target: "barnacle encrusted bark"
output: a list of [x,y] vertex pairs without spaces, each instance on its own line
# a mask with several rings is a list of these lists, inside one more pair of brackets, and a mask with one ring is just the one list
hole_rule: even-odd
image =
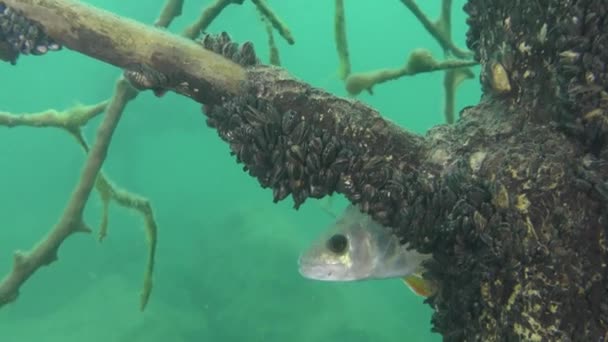
[[[165,35],[99,15],[74,3],[66,9],[63,0],[43,0],[54,4],[48,12],[33,4],[33,0],[4,0],[39,18],[49,32],[66,32],[67,36],[56,35],[65,46],[123,67],[127,61],[141,62],[150,58],[143,51],[131,51],[115,37],[138,32],[154,39],[158,58],[151,60],[158,71],[177,69],[171,82],[179,82],[181,78],[205,83],[205,94],[192,97],[203,102],[209,125],[216,128],[248,172],[265,187],[272,187],[276,201],[291,195],[297,207],[307,199],[338,191],[420,251],[434,253],[426,275],[437,280],[441,289],[427,301],[434,309],[433,326],[448,341],[574,341],[599,341],[608,332],[608,183],[608,165],[600,127],[588,118],[603,119],[602,98],[605,86],[600,91],[584,82],[602,80],[604,75],[592,70],[582,59],[578,65],[578,48],[563,54],[554,32],[569,31],[566,41],[577,44],[603,36],[605,30],[597,30],[591,39],[589,29],[603,25],[605,13],[601,1],[534,1],[470,0],[466,10],[471,14],[469,44],[483,65],[484,99],[477,106],[465,109],[456,125],[435,127],[422,137],[400,129],[360,102],[337,98],[291,77],[282,69],[262,65],[229,63],[215,53],[194,51],[194,47]],[[224,67],[198,74],[188,64],[176,64],[169,57],[178,55],[191,56]],[[87,21],[61,22],[52,19],[64,12],[88,11]],[[554,58],[564,57],[573,59],[577,78],[571,79]],[[102,54],[82,41],[93,34],[106,40]],[[570,30],[569,22],[579,23],[572,11],[582,11],[585,28]],[[583,104],[572,100],[577,89],[590,90]],[[233,48],[212,49],[231,59]],[[585,106],[596,103],[598,110],[586,114]],[[120,24],[122,33],[108,30]],[[68,34],[85,30],[89,36]],[[536,38],[535,49],[528,48]],[[602,41],[595,42],[601,52]]]
[[484,66],[481,79],[487,93],[507,94],[508,103],[518,103],[522,109],[528,110],[531,118],[546,122],[553,121],[563,126],[596,152],[602,151],[607,139],[608,129],[608,38],[608,4],[605,0],[517,1],[502,1],[470,0],[465,6],[469,19],[470,29],[467,36],[467,43]]
[[24,54],[41,55],[47,53],[49,50],[54,51],[61,49],[60,45],[56,43],[44,33],[40,26],[30,21],[18,12],[5,5],[4,3],[0,2],[0,58],[15,64],[19,54]]
[[[502,259],[517,262],[514,269],[504,262],[489,269],[493,278],[482,282],[481,293],[486,304],[494,310],[494,315],[484,314],[488,330],[498,325],[497,333],[509,331],[518,338],[530,339],[595,341],[608,338],[608,259],[607,254],[608,216],[608,149],[606,145],[608,130],[608,3],[599,0],[533,1],[490,1],[470,0],[465,6],[470,27],[466,41],[483,65],[481,79],[487,101],[510,108],[528,118],[520,135],[542,137],[534,144],[528,144],[528,150],[500,147],[505,159],[501,164],[494,164],[495,172],[503,168],[509,203],[524,215],[518,219],[508,218],[505,231],[512,235],[520,225],[522,232],[532,231],[537,247],[520,255],[511,252],[499,254]],[[534,123],[541,123],[542,131],[526,132]],[[560,131],[568,135],[569,140],[559,136]],[[514,234],[518,246],[523,240]]]
[[[252,45],[249,41],[240,46],[231,40],[227,32],[223,32],[218,35],[205,34],[198,42],[206,49],[215,52],[240,65],[245,66],[255,65],[259,63]],[[123,73],[124,77],[138,90],[152,90],[158,96],[162,96],[166,91],[172,87],[172,83],[168,76],[144,65],[135,65],[127,68]]]
[[434,259],[428,266],[427,276],[441,283],[441,290],[427,302],[435,309],[434,328],[448,340],[571,340],[579,337],[597,340],[608,328],[607,255],[605,184],[601,175],[607,175],[608,166],[576,139],[571,139],[554,125],[530,121],[526,110],[514,105],[506,107],[502,97],[496,100],[490,96],[481,104],[463,111],[461,120],[456,125],[435,127],[424,137],[413,135],[393,125],[359,102],[334,98],[329,94],[301,83],[274,67],[255,65],[247,67],[248,77],[241,96],[228,99],[222,104],[203,107],[210,126],[215,127],[249,174],[257,178],[262,187],[272,188],[275,202],[291,195],[297,208],[309,197],[318,198],[338,191],[380,222],[392,228],[399,237],[421,251],[433,253]]
[[[166,89],[189,97],[200,102],[213,102],[224,96],[235,93],[244,77],[243,71],[237,64],[208,51],[189,39],[179,38],[165,30],[153,28],[133,20],[126,20],[110,12],[98,9],[82,1],[62,0],[3,0],[4,4],[44,28],[44,32],[57,42],[73,51],[81,52],[89,56],[127,70],[144,71],[141,75],[151,81],[152,89],[156,90],[155,79],[161,80]],[[136,86],[147,85],[139,83],[135,82]]]

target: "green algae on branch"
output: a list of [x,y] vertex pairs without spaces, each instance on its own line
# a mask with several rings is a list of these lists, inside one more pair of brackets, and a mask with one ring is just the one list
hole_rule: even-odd
[[447,60],[439,62],[434,59],[429,51],[424,49],[417,49],[411,53],[405,66],[401,68],[391,69],[384,69],[362,73],[356,73],[349,76],[346,80],[346,89],[350,95],[356,95],[366,89],[371,95],[373,92],[372,88],[377,84],[383,83],[387,81],[394,80],[404,76],[412,76],[421,73],[431,72],[439,70],[455,69],[477,65],[477,61],[467,60]]
[[174,19],[182,14],[184,0],[167,0],[165,5],[163,7],[159,16],[155,22],[154,25],[158,27],[168,27]]
[[439,20],[435,23],[431,22],[418,6],[414,0],[400,0],[416,17],[441,46],[443,50],[451,53],[456,57],[464,59],[471,58],[472,54],[470,51],[462,50],[455,45],[451,39],[451,30],[449,13],[451,6],[451,0],[442,0],[442,11]]
[[[452,40],[451,19],[452,0],[441,0],[441,12],[439,17],[434,23],[422,11],[418,6],[415,0],[402,0],[402,3],[408,8],[442,48],[444,53],[444,59],[450,58],[454,56],[464,61],[473,56],[471,52],[462,50],[457,47]],[[358,74],[346,82],[346,89],[350,95],[356,95],[365,89],[371,93],[373,85],[408,75],[412,75],[412,71],[402,68],[399,69],[386,69],[368,72],[363,74]],[[457,87],[461,81],[467,78],[472,78],[472,71],[464,68],[458,68],[459,71],[451,71],[455,69],[445,69],[444,76],[444,87],[445,95],[444,116],[447,123],[453,123],[455,118],[455,96]],[[340,52],[340,39],[336,43]],[[336,26],[339,18],[336,15]],[[342,62],[341,67],[346,64]],[[345,35],[342,40],[346,40]],[[463,78],[460,76],[468,76]]]
[[344,4],[343,0],[335,0],[335,7],[334,30],[335,39],[337,51],[339,59],[339,64],[338,75],[340,79],[344,81],[351,73],[351,67],[349,55],[345,21]]
[[269,50],[269,64],[277,66],[281,66],[279,51],[274,38],[272,25],[259,9],[258,10],[260,15],[260,19],[264,25],[266,33],[267,33]]
[[240,5],[243,4],[244,0],[217,0],[206,7],[196,21],[191,25],[186,28],[182,34],[185,38],[193,39],[197,38],[211,23],[228,5],[232,4],[236,4]]
[[[103,240],[107,234],[110,201],[114,201],[120,205],[137,211],[143,216],[148,247],[148,254],[143,287],[140,297],[140,309],[144,310],[148,302],[152,288],[157,235],[157,226],[151,206],[147,199],[113,185],[101,169],[95,182],[95,187],[100,195],[102,202],[102,219],[98,233],[99,241]],[[22,126],[62,128],[73,136],[88,154],[90,150],[82,133],[81,127],[88,123],[91,119],[106,110],[110,101],[105,101],[93,106],[77,106],[61,113],[51,109],[40,113],[24,115],[17,115],[9,113],[0,113],[0,124],[9,127]],[[16,300],[21,284],[28,278],[27,273],[20,264],[27,262],[28,269],[32,272],[43,265],[36,265],[35,261],[46,262],[44,258],[38,258],[18,251],[15,255],[15,267],[20,267],[17,271],[13,270],[6,278],[5,282],[1,284],[0,302]],[[122,112],[128,102],[134,99],[139,93],[122,77],[115,87],[110,110],[114,111],[118,110]],[[175,17],[181,15],[181,5],[179,1],[169,0],[165,5],[156,24],[164,27],[172,21],[171,15]],[[51,234],[35,248],[44,255],[44,247],[56,243],[54,249],[58,250],[63,240],[53,240],[55,234]],[[76,230],[88,231],[88,229],[80,229]]]
[[240,84],[245,78],[244,69],[235,63],[204,49],[194,42],[162,30],[120,17],[110,12],[98,9],[78,1],[66,0],[5,0],[6,5],[22,12],[25,16],[41,25],[49,36],[57,38],[57,42],[68,48],[124,69],[142,64],[167,76],[169,80],[168,89],[189,97],[199,102],[218,102],[221,97],[238,93]]
[[48,110],[37,113],[27,114],[13,114],[4,112],[0,112],[0,126],[11,127],[25,126],[36,127],[57,127],[62,128],[71,133],[78,130],[91,119],[101,114],[107,107],[109,101],[103,101],[95,105],[89,106],[76,106],[65,111],[61,112],[54,110]]
[[475,77],[473,73],[470,68],[456,68],[452,69],[446,70],[443,83],[444,87],[445,101],[444,112],[444,116],[446,120],[446,123],[451,124],[455,122],[455,105],[456,101],[455,98],[456,90],[463,81],[467,79],[472,79]]
[[265,0],[251,0],[256,6],[261,13],[269,20],[272,25],[285,40],[292,46],[295,42],[295,41],[291,32],[285,23],[272,11],[268,5]]
[[18,297],[20,287],[40,268],[50,264],[58,259],[58,249],[69,236],[79,232],[90,232],[91,230],[86,224],[83,219],[84,208],[89,196],[95,185],[98,174],[106,157],[110,142],[115,129],[122,115],[125,99],[115,97],[109,104],[102,122],[98,129],[97,138],[88,156],[79,181],[59,221],[49,233],[46,238],[41,241],[29,252],[23,252],[19,251],[15,253],[13,267],[10,273],[0,281],[0,307],[13,301]]
[[[36,127],[53,127],[63,129],[75,138],[84,151],[88,153],[90,149],[82,134],[81,127],[87,124],[90,120],[99,115],[111,105],[110,110],[122,110],[126,104],[135,97],[138,93],[122,78],[117,84],[113,101],[104,101],[92,106],[76,106],[65,111],[46,110],[39,113],[23,114],[0,113],[0,126],[13,127],[23,126]],[[138,211],[144,219],[145,229],[148,246],[147,263],[140,303],[140,309],[144,309],[151,293],[156,245],[156,235],[157,227],[151,206],[148,199],[122,189],[112,183],[101,169],[95,182],[95,188],[101,197],[102,205],[102,219],[100,224],[98,236],[100,241],[107,235],[109,211],[109,202],[114,201],[121,206]],[[15,266],[20,270],[13,271],[11,276],[4,279],[13,279],[0,284],[0,307],[4,302],[16,299],[20,282],[26,282],[25,274],[27,269],[34,270],[43,265],[37,265],[36,262],[46,262],[47,259],[19,252],[15,257]],[[45,255],[49,245],[56,244],[56,250],[63,241],[54,238],[58,234],[49,234],[51,241],[40,242],[35,250],[39,250],[39,255]],[[28,268],[24,270],[23,262],[28,262]],[[77,231],[90,231],[86,229],[77,228]]]

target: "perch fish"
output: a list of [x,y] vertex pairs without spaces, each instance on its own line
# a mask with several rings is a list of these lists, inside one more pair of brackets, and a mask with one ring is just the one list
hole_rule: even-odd
[[376,222],[369,215],[362,213],[355,205],[349,205],[340,218],[309,247],[299,258],[299,272],[303,277],[316,280],[329,281],[354,281],[372,279],[402,278],[411,290],[418,295],[428,297],[436,291],[436,284],[422,277],[422,262],[431,256],[419,253],[412,249],[408,250],[406,245],[400,244],[398,238],[391,233],[389,229]]

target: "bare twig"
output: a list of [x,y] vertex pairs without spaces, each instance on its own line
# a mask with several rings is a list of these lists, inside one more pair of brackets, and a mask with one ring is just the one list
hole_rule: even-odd
[[460,68],[478,64],[474,61],[458,60],[447,60],[439,62],[434,59],[428,50],[419,49],[412,52],[405,66],[401,68],[393,69],[382,69],[363,73],[351,74],[346,81],[346,88],[350,95],[356,95],[366,89],[371,95],[373,92],[372,87],[378,84],[405,76],[412,76],[417,74],[442,70]]
[[27,114],[13,114],[4,112],[0,112],[0,126],[15,127],[20,126],[43,127],[53,127],[62,128],[70,132],[77,130],[84,125],[90,120],[103,112],[108,105],[108,101],[104,101],[92,106],[76,106],[63,112],[59,112],[51,109],[37,113]]
[[451,39],[449,14],[451,5],[451,0],[444,0],[442,4],[442,11],[439,20],[435,23],[431,22],[429,18],[423,13],[414,0],[400,0],[416,17],[425,28],[441,46],[444,50],[449,51],[456,57],[464,59],[472,58],[472,53],[461,49],[456,46]]
[[448,40],[453,42],[452,39],[451,11],[452,5],[452,0],[442,0],[441,10],[439,18],[435,24]]
[[[470,68],[460,68],[456,69],[449,69],[444,72],[444,96],[445,100],[444,107],[444,116],[446,123],[451,124],[455,122],[455,101],[457,88],[465,79],[474,79],[474,74]],[[441,11],[439,18],[434,25],[443,35],[448,41],[453,43],[452,36],[451,14],[452,4],[452,0],[442,0]],[[453,54],[453,50],[444,49],[444,58],[450,58]]]
[[[421,50],[415,51],[411,56],[406,66],[396,69],[384,69],[350,75],[346,80],[346,88],[350,95],[356,95],[365,89],[371,94],[374,85],[405,76],[412,76],[422,72],[444,70],[444,91],[445,95],[444,114],[447,123],[453,123],[455,119],[455,101],[456,89],[463,80],[473,78],[472,71],[466,67],[479,64],[471,59],[472,53],[458,48],[452,41],[451,22],[451,0],[442,0],[440,17],[433,23],[420,9],[414,0],[402,0],[402,2],[416,17],[441,46],[444,53],[444,62],[435,62],[429,53],[420,53]],[[340,57],[340,71],[342,72],[348,60],[348,53],[346,49],[346,38],[344,33],[342,38],[338,33],[340,19],[339,14],[342,10],[342,0],[336,0],[336,44]],[[451,60],[453,55],[458,60]]]
[[[152,288],[152,275],[156,242],[156,226],[149,200],[121,189],[112,184],[100,170],[95,185],[103,204],[102,221],[99,231],[99,240],[103,239],[107,233],[109,202],[113,200],[122,206],[137,210],[143,215],[148,239],[148,257],[141,304],[141,309],[145,307]],[[81,129],[87,122],[104,111],[107,107],[109,101],[103,101],[96,105],[90,106],[77,106],[63,112],[58,112],[54,110],[49,110],[38,113],[17,115],[4,112],[0,112],[0,125],[11,127],[23,126],[38,127],[54,127],[63,129],[72,134],[87,153],[89,148],[82,134]],[[136,97],[137,93],[124,79],[119,79],[113,99],[115,108],[124,108],[128,102]],[[124,103],[116,103],[116,101],[124,101]]]
[[[140,301],[140,309],[143,310],[148,302],[152,287],[155,253],[157,241],[157,226],[149,200],[120,188],[111,182],[104,173],[100,171],[95,185],[102,202],[102,219],[100,225],[98,236],[100,242],[107,236],[109,217],[109,205],[112,200],[121,206],[138,211],[144,219],[144,223],[148,247],[147,263],[142,291]],[[121,78],[118,85],[115,90],[115,94],[119,92],[118,97],[123,98],[127,101],[124,105],[134,99],[139,94],[136,90],[129,86],[127,82]],[[89,153],[89,148],[84,138],[80,128],[67,130],[73,135],[84,150]]]
[[269,63],[272,65],[279,66],[281,65],[278,47],[276,45],[274,38],[272,25],[266,18],[261,11],[257,10],[260,15],[261,20],[265,26],[265,29],[268,37],[269,53]]
[[[77,106],[63,112],[49,110],[38,113],[17,115],[0,112],[0,124],[9,127],[24,126],[61,128],[73,135],[81,146],[89,155],[81,181],[59,223],[46,238],[41,241],[29,255],[17,251],[12,272],[0,283],[0,306],[16,299],[21,285],[40,267],[49,264],[57,258],[57,251],[65,239],[74,232],[81,231],[90,232],[81,215],[92,187],[95,186],[100,195],[103,205],[102,220],[99,232],[100,241],[106,236],[108,227],[108,213],[110,201],[115,200],[119,205],[139,211],[144,219],[148,244],[148,255],[143,287],[140,299],[140,310],[146,307],[151,292],[157,236],[157,228],[152,209],[147,199],[119,188],[111,183],[103,173],[101,169],[113,131],[127,103],[139,94],[124,78],[120,78],[116,85],[105,120],[99,130],[97,141],[91,152],[82,134],[81,128],[91,119],[107,109],[109,100],[93,106]],[[180,14],[182,1],[168,1],[156,23],[161,26],[168,25],[174,17]],[[114,118],[115,122],[110,121]]]
[[85,205],[95,184],[99,172],[105,159],[113,133],[121,117],[127,99],[114,95],[108,107],[103,121],[98,129],[97,138],[89,154],[79,181],[59,221],[46,237],[42,240],[29,252],[23,252],[19,251],[15,253],[12,271],[0,282],[0,307],[18,298],[20,286],[41,267],[48,265],[58,258],[58,250],[65,239],[77,232],[91,232],[90,228],[83,222],[83,213]]
[[339,68],[338,75],[341,80],[345,80],[349,75],[351,71],[350,59],[349,56],[346,31],[344,9],[344,4],[343,0],[335,0],[335,7],[334,30],[336,44],[339,60]]
[[456,68],[456,69],[445,70],[444,81],[444,91],[445,97],[444,112],[444,116],[447,124],[451,124],[455,122],[455,97],[456,91],[458,87],[464,80],[469,79],[473,79],[474,75],[470,68]]
[[197,20],[191,25],[185,29],[182,33],[183,36],[190,39],[194,39],[198,37],[211,23],[228,5],[233,4],[243,4],[244,0],[217,0],[205,8]]
[[158,18],[155,22],[154,25],[158,27],[162,27],[165,28],[169,26],[174,19],[182,14],[184,0],[167,0]]
[[110,202],[115,201],[121,206],[138,211],[143,217],[148,246],[148,251],[146,267],[144,277],[144,282],[142,291],[140,295],[140,309],[144,310],[150,296],[153,284],[153,275],[157,237],[157,226],[149,200],[122,189],[111,183],[101,172],[96,183],[96,187],[100,193],[103,206],[103,213],[101,226],[99,232],[99,240],[104,239],[107,233],[108,225],[108,211]]
[[261,13],[269,20],[272,25],[283,38],[292,46],[295,42],[295,41],[289,29],[285,23],[280,19],[268,5],[265,0],[251,0],[256,6]]

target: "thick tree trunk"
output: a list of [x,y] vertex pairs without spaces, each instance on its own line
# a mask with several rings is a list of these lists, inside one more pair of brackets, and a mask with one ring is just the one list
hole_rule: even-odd
[[[448,340],[498,341],[502,340],[597,341],[608,332],[608,210],[608,166],[604,144],[604,120],[606,116],[606,71],[601,63],[607,57],[605,5],[600,1],[528,1],[472,0],[467,4],[470,20],[469,44],[482,63],[484,95],[481,104],[464,110],[459,121],[453,126],[437,126],[423,138],[402,130],[381,118],[377,112],[359,102],[341,99],[302,83],[278,68],[242,63],[237,72],[209,74],[184,67],[169,78],[177,85],[180,77],[205,85],[204,107],[210,126],[215,127],[252,176],[274,191],[276,201],[292,195],[297,207],[309,197],[319,198],[334,191],[343,194],[420,251],[434,253],[426,275],[439,281],[440,291],[427,301],[434,308],[433,327]],[[164,56],[168,47],[176,54],[195,55],[190,45],[153,44],[158,37],[140,26],[124,25],[120,18],[112,17],[113,31],[102,30],[108,19],[100,15],[87,22],[55,21],[63,12],[77,14],[68,0],[4,0],[44,26],[51,37],[68,47],[125,68],[137,63],[162,73],[178,66],[172,61],[121,48],[120,37],[128,32],[136,43],[140,34],[151,42],[143,48],[154,50],[153,56]],[[224,52],[225,38],[207,37],[207,46]],[[103,57],[86,39],[91,36],[104,39]],[[200,52],[198,63],[204,66],[207,58],[219,64],[218,56]],[[67,38],[52,33],[73,32]],[[162,39],[174,40],[163,33]]]
[[[464,8],[470,14],[467,42],[483,65],[482,80],[485,102],[494,107],[486,114],[501,115],[515,131],[492,143],[495,151],[483,177],[495,184],[503,183],[509,196],[509,206],[502,215],[502,223],[489,225],[494,244],[509,246],[500,253],[481,281],[480,293],[484,309],[475,318],[481,338],[507,339],[516,337],[525,339],[593,341],[608,340],[608,206],[608,150],[605,145],[608,126],[608,3],[601,0],[565,1],[528,1],[470,0]],[[500,214],[500,207],[493,203],[496,213]],[[468,326],[463,321],[455,327]],[[472,111],[477,112],[482,109],[481,105]],[[479,250],[472,253],[479,258]]]
[[[429,276],[440,281],[441,291],[428,301],[437,310],[433,318],[434,328],[448,340],[500,341],[505,340],[575,340],[596,341],[606,333],[608,324],[606,205],[602,177],[607,165],[586,150],[585,145],[569,137],[549,123],[533,123],[526,111],[489,96],[482,104],[465,110],[456,126],[437,126],[421,141],[392,128],[360,104],[339,100],[303,84],[279,77],[274,69],[255,67],[248,70],[249,87],[246,95],[209,110],[210,121],[263,186],[273,187],[278,199],[291,191],[297,204],[309,195],[315,197],[336,191],[359,204],[377,220],[394,228],[399,237],[423,251],[433,252],[434,260],[429,266]],[[292,113],[301,118],[302,131],[281,130],[275,113],[283,113],[282,120]],[[339,152],[334,159],[325,160],[327,146],[338,146]]]

